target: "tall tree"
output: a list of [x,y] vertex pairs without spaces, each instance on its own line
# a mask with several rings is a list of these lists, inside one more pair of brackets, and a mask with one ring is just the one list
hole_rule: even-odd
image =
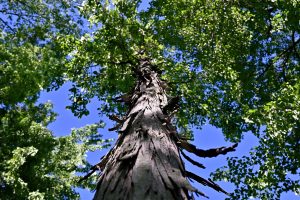
[[124,100],[129,104],[129,109],[124,119],[119,119],[113,115],[110,119],[115,119],[118,123],[118,131],[120,135],[115,146],[103,159],[97,166],[102,170],[96,193],[94,199],[191,199],[189,191],[205,196],[205,194],[191,186],[187,179],[189,177],[203,184],[222,192],[228,194],[216,184],[210,180],[206,180],[192,173],[185,170],[183,163],[179,155],[179,147],[184,148],[202,157],[216,156],[219,154],[225,154],[229,151],[233,151],[234,147],[218,149],[212,149],[207,151],[199,150],[177,135],[176,128],[171,125],[171,115],[175,113],[173,109],[178,105],[170,100],[169,103],[164,87],[165,83],[161,81],[154,67],[149,60],[141,58],[139,63],[135,69],[135,74],[137,79],[137,83],[132,94],[128,94],[128,99]]
[[[33,102],[40,88],[58,87],[67,79],[74,83],[70,90],[72,103],[68,108],[80,117],[89,113],[86,107],[92,97],[96,97],[103,102],[99,109],[100,113],[110,115],[119,125],[120,135],[116,145],[92,171],[98,168],[103,170],[95,198],[109,197],[116,198],[119,194],[110,192],[120,189],[120,195],[155,195],[156,185],[149,185],[147,173],[157,174],[156,181],[164,186],[166,192],[157,194],[172,198],[188,198],[188,191],[195,191],[184,178],[190,177],[220,190],[211,180],[206,181],[192,173],[185,171],[177,149],[182,148],[199,155],[225,153],[234,149],[233,147],[201,151],[183,139],[192,139],[191,126],[200,127],[207,122],[214,126],[222,128],[225,138],[235,143],[243,139],[244,132],[251,132],[259,139],[259,145],[252,149],[250,156],[229,159],[227,167],[218,170],[213,177],[217,179],[226,179],[238,186],[231,196],[234,199],[248,199],[252,196],[264,199],[278,199],[282,193],[288,191],[299,192],[299,169],[300,165],[299,138],[299,56],[299,1],[229,1],[217,0],[213,1],[197,0],[154,0],[148,2],[147,8],[141,9],[142,1],[126,0],[88,0],[77,6],[80,16],[89,27],[85,34],[78,34],[76,28],[69,31],[68,23],[60,23],[60,19],[68,19],[68,12],[57,11],[53,16],[50,8],[64,8],[65,1],[58,1],[52,6],[50,1],[40,1],[42,10],[27,8],[36,6],[28,1],[3,1],[4,10],[13,9],[13,17],[23,14],[15,10],[41,14],[48,13],[43,20],[27,24],[29,17],[19,21],[12,17],[1,18],[2,38],[1,43],[3,62],[4,79],[1,78],[1,103],[6,106],[11,102]],[[24,63],[28,66],[46,66],[40,71],[30,67],[33,76],[28,76],[32,87],[26,90],[8,86],[8,82],[13,86],[22,86],[18,80],[26,80],[27,72],[20,70]],[[136,188],[141,181],[150,192],[142,193]],[[123,173],[134,179],[115,179],[114,175],[126,177]],[[120,180],[125,181],[127,190],[119,188]],[[184,156],[194,164],[201,167],[199,163],[192,160],[183,152]],[[152,159],[141,159],[142,152],[148,158],[152,155],[157,155]],[[162,143],[157,143],[158,133],[162,134]],[[144,172],[142,177],[136,173],[136,169]],[[24,34],[27,30],[34,30],[33,34]],[[178,136],[170,121],[177,127]],[[15,27],[21,31],[13,33]],[[17,74],[12,66],[17,66]],[[151,170],[147,164],[153,163]],[[174,160],[164,157],[170,155]],[[36,54],[36,50],[43,52]]]
[[[250,131],[259,139],[259,146],[252,150],[250,157],[236,158],[229,159],[228,167],[214,174],[214,178],[231,180],[237,187],[232,197],[236,199],[246,199],[252,196],[264,199],[279,198],[284,191],[299,191],[299,179],[291,176],[299,174],[299,136],[298,131],[299,108],[298,104],[299,94],[299,1],[293,1],[253,1],[249,3],[237,1],[170,1],[154,0],[149,2],[147,9],[142,10],[140,6],[141,1],[87,1],[81,9],[82,13],[95,28],[91,34],[87,34],[79,40],[68,38],[63,41],[73,54],[69,66],[70,78],[77,83],[77,87],[85,88],[84,92],[79,92],[74,95],[75,101],[70,107],[76,114],[85,110],[85,104],[89,98],[96,96],[105,102],[100,109],[104,113],[125,116],[125,127],[130,123],[134,128],[134,120],[137,116],[128,115],[135,106],[134,93],[123,97],[132,101],[126,114],[126,105],[115,101],[122,94],[127,94],[134,86],[134,82],[140,83],[138,77],[132,73],[141,61],[140,53],[154,65],[168,86],[169,94],[179,99],[180,107],[173,121],[182,136],[191,137],[190,126],[200,127],[206,122],[222,129],[225,137],[232,142],[240,141],[243,137],[243,133]],[[139,164],[139,152],[144,151],[139,143],[129,143],[138,149],[134,150],[129,147],[123,149],[131,152],[134,160]],[[110,169],[119,159],[110,153],[111,159],[105,160]],[[100,184],[110,176],[106,168],[101,167],[104,171],[100,180]],[[113,152],[117,154],[121,153],[122,139],[120,139]],[[108,194],[99,186],[98,195]],[[124,137],[122,132],[120,138],[131,136],[127,131]],[[80,106],[75,100],[82,100]],[[135,133],[140,133],[129,128]]]

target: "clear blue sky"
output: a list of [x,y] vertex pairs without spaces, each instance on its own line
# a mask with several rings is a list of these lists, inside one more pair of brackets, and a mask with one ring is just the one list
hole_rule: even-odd
[[[68,135],[71,131],[71,128],[77,128],[103,120],[106,122],[106,126],[103,132],[100,133],[106,138],[116,138],[117,134],[114,132],[108,132],[107,129],[112,127],[114,123],[105,117],[100,117],[97,110],[96,110],[100,103],[96,101],[89,103],[90,115],[79,119],[72,114],[70,110],[66,110],[65,107],[70,104],[68,98],[69,92],[68,90],[72,84],[66,84],[57,91],[49,92],[51,93],[42,92],[39,102],[45,102],[49,100],[54,104],[54,111],[58,113],[57,121],[49,125],[49,129],[53,131],[56,136]],[[251,133],[246,133],[243,141],[239,145],[236,152],[229,153],[225,156],[221,155],[216,158],[208,158],[202,159],[194,158],[206,166],[206,169],[200,169],[186,162],[186,166],[187,170],[191,171],[205,178],[208,178],[210,173],[219,167],[226,165],[226,156],[237,156],[240,157],[248,154],[250,148],[257,144],[257,140]],[[220,129],[217,129],[209,125],[205,125],[202,130],[194,130],[195,134],[195,139],[193,143],[199,148],[205,149],[231,145],[231,143],[225,142]],[[226,198],[226,195],[219,193],[208,187],[203,186],[197,183],[193,183],[193,185],[203,192],[213,200],[222,200]],[[97,163],[102,155],[107,154],[108,148],[99,152],[89,152],[87,159],[93,164]],[[78,189],[82,200],[91,200],[94,194],[86,190]],[[230,183],[226,182],[218,182],[219,185],[228,192],[232,192],[234,190],[234,186]],[[300,200],[300,197],[290,192],[282,196],[281,200]],[[206,199],[204,198],[195,196],[196,199]]]

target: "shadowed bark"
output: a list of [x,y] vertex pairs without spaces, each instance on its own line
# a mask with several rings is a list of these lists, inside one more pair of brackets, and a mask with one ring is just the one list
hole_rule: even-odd
[[[209,157],[227,153],[229,151],[233,151],[235,147],[215,149],[206,151],[197,149],[196,147],[178,138],[176,130],[170,123],[170,117],[166,112],[178,106],[174,106],[179,99],[168,100],[162,82],[148,60],[142,60],[136,70],[137,79],[137,83],[131,96],[126,101],[130,108],[127,114],[124,118],[120,118],[114,115],[109,118],[119,123],[116,127],[119,131],[120,135],[114,148],[96,165],[92,168],[92,172],[82,179],[86,178],[98,168],[101,172],[94,200],[105,200],[132,199],[136,200],[159,199],[167,200],[170,199],[192,199],[192,192],[204,196],[206,195],[199,191],[190,184],[188,180],[189,175],[195,180],[203,184],[225,193],[217,184],[213,183],[185,170],[184,165],[179,153],[179,148],[185,149],[200,156]],[[195,161],[193,163],[200,167],[205,167]]]

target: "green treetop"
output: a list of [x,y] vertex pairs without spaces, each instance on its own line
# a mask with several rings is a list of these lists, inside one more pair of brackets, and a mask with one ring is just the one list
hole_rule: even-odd
[[[89,113],[86,107],[92,97],[96,97],[103,102],[99,110],[103,114],[114,114],[125,115],[126,105],[115,101],[119,96],[130,92],[137,81],[134,71],[140,60],[149,59],[166,83],[169,95],[180,97],[180,107],[174,121],[181,135],[192,138],[191,127],[201,127],[205,122],[222,129],[225,139],[234,142],[242,141],[244,132],[250,132],[258,138],[259,142],[258,146],[252,149],[249,156],[228,159],[228,166],[217,170],[212,176],[218,180],[225,179],[235,184],[236,188],[232,198],[237,199],[247,199],[252,196],[263,199],[276,199],[283,193],[289,191],[299,193],[299,178],[292,178],[293,174],[299,177],[300,157],[299,148],[300,144],[299,125],[300,110],[299,53],[300,38],[299,13],[300,2],[296,0],[286,1],[247,1],[161,0],[149,1],[148,7],[140,6],[145,2],[129,0],[101,1],[87,0],[75,6],[56,1],[51,7],[50,2],[40,2],[45,6],[27,10],[27,6],[37,6],[29,2],[17,1],[13,3],[3,2],[4,8],[19,13],[23,11],[36,15],[47,13],[44,18],[39,18],[31,25],[25,19],[18,22],[16,18],[9,17],[8,12],[1,11],[4,16],[1,21],[2,36],[1,43],[1,104],[7,106],[19,102],[30,101],[42,89],[59,87],[64,81],[69,80],[74,83],[71,89],[71,105],[67,107],[72,110],[75,115],[80,117]],[[73,18],[74,28],[61,19]],[[22,81],[28,81],[32,87],[23,90]],[[76,25],[80,25],[81,18],[85,32],[78,30]],[[72,9],[66,12],[54,11],[57,5],[60,9]],[[68,15],[73,8],[75,13]],[[31,148],[32,155],[36,152]]]

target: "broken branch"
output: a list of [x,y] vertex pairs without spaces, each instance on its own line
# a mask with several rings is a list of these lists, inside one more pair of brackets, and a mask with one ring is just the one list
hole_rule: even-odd
[[78,181],[78,183],[83,182],[81,181],[85,180],[91,176],[96,170],[100,170],[100,166],[101,162],[98,163],[90,168],[90,172],[88,173]]
[[123,123],[124,121],[125,120],[118,117],[119,116],[112,114],[114,115],[108,115],[109,119],[110,119],[119,123]]
[[131,101],[131,99],[132,95],[130,94],[126,94],[122,95],[112,99],[114,101],[119,102],[130,103]]
[[231,195],[224,190],[217,184],[210,179],[207,180],[191,172],[187,171],[186,172],[187,176],[192,179],[205,186],[208,186],[219,192],[221,192],[229,196]]
[[179,105],[178,106],[180,99],[180,97],[178,96],[171,98],[168,102],[166,106],[163,108],[163,112],[166,113],[169,111],[172,111],[177,109]]
[[238,145],[238,143],[235,144],[229,147],[223,147],[210,149],[206,150],[198,149],[195,145],[191,144],[184,140],[179,140],[177,143],[180,147],[200,157],[215,157],[221,154],[224,155],[228,153],[229,152],[233,152]]
[[192,159],[188,156],[181,150],[182,151],[180,151],[183,157],[192,164],[200,168],[206,169],[204,168],[206,167],[202,164]]

